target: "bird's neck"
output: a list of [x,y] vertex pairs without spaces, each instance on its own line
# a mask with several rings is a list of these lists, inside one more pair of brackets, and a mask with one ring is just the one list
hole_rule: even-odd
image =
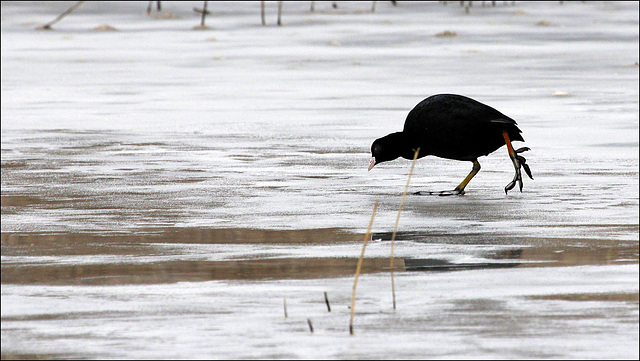
[[405,159],[411,160],[414,158],[416,150],[420,148],[418,159],[428,155],[428,151],[425,147],[425,144],[421,145],[409,136],[402,132],[397,132],[398,136],[399,142],[398,144],[402,144],[401,148],[399,148],[400,156]]

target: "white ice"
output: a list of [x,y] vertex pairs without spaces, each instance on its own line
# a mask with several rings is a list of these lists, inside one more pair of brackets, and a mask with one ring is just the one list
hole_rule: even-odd
[[[176,14],[175,19],[144,15],[147,2],[88,2],[47,31],[35,31],[74,2],[2,2],[1,67],[2,196],[24,195],[53,202],[49,206],[13,208],[3,206],[1,233],[42,232],[132,233],[175,227],[289,229],[336,228],[364,234],[375,200],[381,201],[373,233],[391,233],[410,164],[402,159],[367,170],[371,141],[401,128],[408,111],[423,98],[436,93],[462,93],[492,106],[517,120],[530,151],[524,154],[536,180],[525,179],[524,192],[503,193],[514,172],[504,148],[480,160],[483,170],[472,180],[464,197],[408,197],[400,221],[399,257],[423,256],[458,262],[483,262],[485,250],[530,247],[543,239],[576,247],[598,247],[601,242],[638,242],[639,8],[637,2],[524,2],[483,7],[476,1],[468,14],[456,3],[378,2],[373,14],[369,2],[339,2],[336,10],[327,2],[316,2],[316,12],[309,13],[309,2],[285,2],[282,27],[275,26],[275,2],[267,2],[267,26],[260,26],[259,2],[210,2],[209,30],[192,30],[200,21],[193,9],[203,2],[163,2],[163,13]],[[398,273],[399,310],[391,312],[388,274],[363,275],[358,291],[355,337],[348,337],[347,324],[352,278],[306,280],[204,282],[161,285],[85,286],[2,285],[2,353],[105,358],[638,358],[638,302],[543,300],[534,297],[557,294],[638,293],[638,263],[621,265],[495,269],[439,273],[409,272]],[[158,255],[145,257],[80,256],[2,256],[2,264],[74,264],[208,259],[221,260],[260,257],[358,257],[361,244],[291,245],[189,245],[157,244]],[[428,157],[418,161],[409,191],[452,189],[471,170],[471,164]],[[366,257],[385,257],[389,242],[372,242]],[[327,314],[321,292],[334,298],[335,311]],[[282,298],[288,299],[290,318],[282,317]],[[103,23],[116,27],[116,31],[92,31]],[[311,318],[317,331],[310,335],[305,319]],[[457,36],[437,36],[448,30]]]

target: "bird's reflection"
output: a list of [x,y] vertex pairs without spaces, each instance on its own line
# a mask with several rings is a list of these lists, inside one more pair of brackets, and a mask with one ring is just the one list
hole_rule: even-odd
[[521,262],[488,262],[466,263],[454,263],[447,260],[426,258],[422,259],[410,258],[405,258],[404,261],[406,271],[444,271],[467,270],[481,269],[504,268],[510,268],[519,266]]

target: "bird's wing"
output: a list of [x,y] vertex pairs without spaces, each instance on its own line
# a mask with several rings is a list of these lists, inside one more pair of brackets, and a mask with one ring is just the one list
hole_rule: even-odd
[[519,131],[516,121],[493,108],[467,97],[449,94],[443,94],[430,97],[417,104],[409,113],[405,122],[403,131],[410,136],[417,139],[425,139],[439,136],[439,134],[457,134],[462,130],[473,131],[477,127],[487,123],[506,128],[514,140],[520,140]]
[[502,118],[493,119],[489,120],[490,123],[503,124],[517,125],[516,121],[510,118],[506,117],[500,117]]

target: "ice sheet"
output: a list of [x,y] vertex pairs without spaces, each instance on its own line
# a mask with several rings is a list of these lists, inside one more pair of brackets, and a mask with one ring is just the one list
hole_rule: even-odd
[[[637,2],[500,2],[494,7],[475,2],[468,15],[457,3],[378,2],[373,14],[369,2],[316,2],[316,12],[309,13],[309,2],[285,2],[282,27],[275,26],[276,2],[267,2],[267,26],[260,26],[259,2],[212,2],[207,23],[213,30],[194,30],[202,2],[163,2],[163,12],[145,15],[147,2],[88,2],[47,31],[34,30],[73,4],[2,2],[2,356],[122,358],[638,358],[638,223],[639,26]],[[398,273],[399,310],[391,311],[388,272],[381,268],[360,278],[355,337],[348,337],[347,325],[352,279],[346,274],[358,254],[375,200],[381,201],[367,258],[374,264],[385,257],[410,164],[403,160],[382,164],[367,172],[371,141],[401,128],[408,111],[423,98],[436,93],[460,93],[488,104],[517,120],[530,151],[525,154],[536,180],[525,179],[524,191],[503,192],[514,171],[504,148],[480,160],[482,168],[463,197],[408,196],[400,221],[396,256],[408,267]],[[452,189],[471,170],[471,164],[428,157],[418,161],[409,191]],[[228,278],[206,273],[226,262],[264,266],[271,273],[227,274]],[[410,269],[415,260],[466,266],[455,272]],[[327,290],[336,310],[327,314],[322,294]],[[282,318],[282,299],[287,297],[290,318]],[[305,319],[311,318],[317,332],[310,334]],[[117,31],[92,30],[106,23]]]

